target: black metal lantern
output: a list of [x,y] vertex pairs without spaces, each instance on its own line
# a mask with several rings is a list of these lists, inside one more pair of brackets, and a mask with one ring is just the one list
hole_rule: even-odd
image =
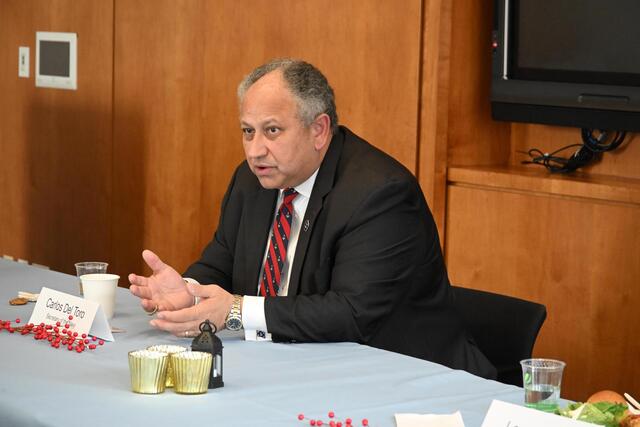
[[215,334],[217,330],[216,326],[212,324],[209,320],[206,320],[200,324],[199,328],[201,332],[192,342],[191,349],[195,351],[207,352],[212,354],[212,363],[211,374],[209,380],[209,389],[223,387],[223,362],[222,351],[223,347],[220,339]]

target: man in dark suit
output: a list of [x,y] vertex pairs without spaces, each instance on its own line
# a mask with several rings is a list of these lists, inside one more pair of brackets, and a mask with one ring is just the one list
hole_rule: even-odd
[[246,160],[236,169],[224,198],[218,228],[199,260],[188,268],[183,277],[148,250],[142,256],[154,272],[149,278],[130,274],[131,292],[141,298],[143,309],[158,315],[150,324],[179,336],[194,336],[202,320],[209,319],[219,328],[244,329],[247,339],[299,342],[323,342],[352,341],[441,363],[487,377],[495,377],[495,370],[469,338],[452,306],[452,295],[435,225],[415,177],[404,166],[338,124],[333,92],[322,73],[303,61],[277,60],[257,68],[239,85],[240,117]]

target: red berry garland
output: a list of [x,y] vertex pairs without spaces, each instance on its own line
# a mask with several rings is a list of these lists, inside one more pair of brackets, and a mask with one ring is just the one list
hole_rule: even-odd
[[[15,321],[16,325],[14,327],[9,320],[0,320],[0,332],[5,330],[11,333],[20,332],[21,335],[33,334],[35,340],[45,340],[50,343],[50,347],[57,348],[66,346],[69,351],[75,351],[82,354],[86,349],[93,350],[97,348],[96,344],[89,344],[89,340],[86,334],[82,334],[79,338],[77,332],[71,331],[69,322],[64,325],[64,329],[60,330],[61,323],[57,322],[53,325],[41,323],[37,325],[29,323],[23,326],[17,326],[21,321],[19,317]],[[105,341],[99,340],[97,345],[103,345]],[[68,319],[73,321],[73,316],[69,315]],[[94,341],[98,340],[95,336],[90,338]]]
[[[334,420],[335,415],[334,411],[329,411],[328,416],[330,419],[329,424],[328,422],[329,427],[353,427],[352,420],[351,418],[345,418],[344,423],[341,421]],[[326,422],[320,419],[315,419],[307,418],[304,414],[300,413],[297,417],[299,421],[308,420],[309,425],[314,426],[323,426]],[[366,417],[361,420],[361,425],[367,427],[369,426],[369,421]]]

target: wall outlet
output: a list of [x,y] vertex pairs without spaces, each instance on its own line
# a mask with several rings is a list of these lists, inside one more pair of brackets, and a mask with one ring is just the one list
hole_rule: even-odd
[[29,62],[29,47],[20,46],[19,49],[19,69],[18,76],[24,78],[29,78],[30,71]]

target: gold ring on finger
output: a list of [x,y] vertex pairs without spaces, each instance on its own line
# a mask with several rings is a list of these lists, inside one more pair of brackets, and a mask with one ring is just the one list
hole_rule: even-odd
[[150,316],[154,315],[158,310],[158,306],[157,303],[152,311],[147,313]]

